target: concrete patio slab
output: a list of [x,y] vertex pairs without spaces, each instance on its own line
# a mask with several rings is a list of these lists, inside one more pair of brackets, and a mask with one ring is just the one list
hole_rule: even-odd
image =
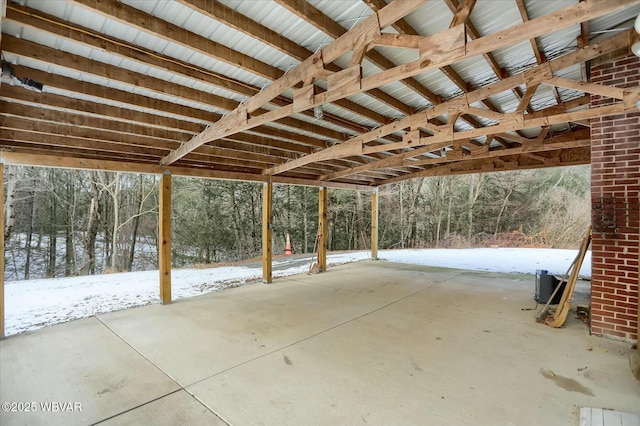
[[8,338],[0,343],[0,395],[3,401],[81,401],[82,412],[19,414],[2,412],[1,424],[182,424],[283,425],[422,424],[453,425],[576,425],[580,407],[604,407],[640,415],[640,383],[635,380],[628,367],[630,344],[589,336],[587,327],[571,315],[564,329],[551,329],[535,322],[536,311],[521,310],[533,306],[533,276],[483,273],[369,261],[333,268],[319,275],[302,275],[276,280],[272,285],[251,285],[181,301],[166,306],[156,305],[116,312]]
[[[0,412],[0,425],[22,424],[37,424],[58,425],[91,424],[129,409],[179,389],[179,385],[172,380],[94,318],[71,322],[8,338],[0,343],[0,400],[3,404],[16,402],[15,410],[6,410],[4,404]],[[35,404],[26,410],[24,403]]]
[[[346,267],[322,274],[324,278],[302,275],[277,280],[275,284],[246,286],[194,299],[182,300],[167,306],[156,305],[142,308],[146,313],[132,321],[132,311],[126,310],[99,316],[101,321],[179,383],[186,386],[237,365],[268,353],[365,314],[435,283],[413,271],[409,272],[403,280],[397,280],[398,270],[376,266],[375,279],[364,279],[359,271],[353,271]],[[435,274],[433,278],[456,276],[459,272],[449,270]]]
[[534,313],[519,308],[530,303],[531,293],[525,291],[531,277],[495,274],[463,273],[439,285],[431,287],[314,337],[223,373],[190,387],[190,391],[230,424],[494,424],[574,424],[578,406],[600,404],[639,411],[640,388],[625,367],[628,350],[620,343],[588,336],[585,326],[576,320],[564,330],[550,329],[534,322]]

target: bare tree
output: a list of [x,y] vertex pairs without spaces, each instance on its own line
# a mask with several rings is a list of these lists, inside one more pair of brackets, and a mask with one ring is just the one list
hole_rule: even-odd
[[468,198],[467,207],[468,226],[468,230],[467,239],[470,244],[473,236],[474,206],[478,198],[481,193],[484,175],[479,173],[478,177],[478,181],[476,185],[475,181],[475,174],[469,174]]
[[5,192],[5,220],[4,235],[5,241],[9,241],[12,232],[15,226],[15,221],[16,217],[15,212],[15,207],[16,185],[18,178],[17,174],[18,170],[14,167],[8,167],[6,179],[7,183],[7,188]]
[[91,197],[86,230],[82,240],[83,253],[82,260],[82,265],[79,272],[84,275],[95,274],[96,270],[96,256],[95,247],[101,210],[101,205],[102,191],[99,185],[99,177],[98,172],[90,172],[90,179]]

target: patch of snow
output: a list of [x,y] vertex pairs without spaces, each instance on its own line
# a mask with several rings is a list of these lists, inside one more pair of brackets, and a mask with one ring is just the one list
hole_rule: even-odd
[[[379,251],[379,258],[395,262],[412,264],[472,270],[511,273],[535,274],[537,270],[547,270],[548,273],[563,276],[577,255],[578,250],[521,248],[473,248],[471,249],[423,249],[385,250]],[[591,276],[591,251],[587,251],[580,272],[581,276]]]
[[[149,271],[23,281],[10,281],[5,283],[5,314],[6,336],[75,319],[84,318],[117,310],[159,302],[158,271]],[[547,269],[551,274],[563,275],[576,255],[578,250],[536,249],[521,249],[517,248],[489,249],[458,249],[381,250],[378,255],[382,259],[395,262],[473,270],[513,273],[535,274],[536,269]],[[181,299],[221,290],[231,287],[259,281],[262,275],[260,266],[230,266],[225,267],[194,269],[173,269],[172,274],[172,295],[174,299]],[[310,258],[285,258],[273,260],[274,278],[308,272]],[[358,261],[370,258],[370,252],[330,253],[326,262],[331,266]],[[592,253],[588,252],[580,273],[585,276],[590,276]]]

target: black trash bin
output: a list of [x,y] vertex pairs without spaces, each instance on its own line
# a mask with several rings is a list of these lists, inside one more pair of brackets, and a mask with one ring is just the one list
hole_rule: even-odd
[[561,281],[554,276],[549,274],[541,274],[539,277],[538,288],[536,294],[536,298],[537,302],[542,303],[547,303],[551,297],[553,293],[558,286],[562,287],[557,291],[550,304],[554,305],[560,303],[561,299],[566,283],[566,281],[560,282]]

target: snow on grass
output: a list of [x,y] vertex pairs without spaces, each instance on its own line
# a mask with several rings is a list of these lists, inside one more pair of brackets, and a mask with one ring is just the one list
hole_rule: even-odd
[[[117,273],[100,275],[21,281],[10,281],[5,283],[5,315],[6,335],[11,335],[75,319],[83,318],[117,310],[159,302],[159,274],[157,270],[125,273]],[[229,266],[203,269],[173,269],[172,274],[172,296],[174,300],[196,296],[260,280],[263,274],[259,267]],[[309,267],[309,260],[292,259],[274,260],[273,267],[279,269],[273,273],[273,277],[282,277],[307,272]],[[333,254],[328,257],[328,264],[333,266],[356,261],[368,258],[368,253]]]
[[[5,283],[5,296],[6,334],[11,335],[70,320],[88,317],[117,310],[159,302],[158,270],[150,271],[24,281],[14,281]],[[404,263],[485,271],[534,274],[537,269],[546,269],[551,273],[562,275],[577,254],[577,250],[535,249],[486,249],[457,249],[379,250],[380,259]],[[228,266],[203,269],[173,269],[172,274],[172,293],[174,300],[191,297],[257,281],[262,277],[260,266]],[[281,277],[308,272],[310,257],[304,258],[284,258],[273,261],[273,277]],[[330,266],[359,261],[370,257],[370,252],[329,253],[327,261]],[[581,275],[590,276],[591,259],[589,251],[581,270]]]
[[[385,250],[379,251],[379,258],[395,262],[452,268],[507,273],[514,273],[535,274],[537,269],[546,270],[551,274],[563,275],[576,257],[578,250],[521,248],[474,248],[472,249],[423,249]],[[581,270],[580,276],[591,276],[591,252],[587,251]]]

